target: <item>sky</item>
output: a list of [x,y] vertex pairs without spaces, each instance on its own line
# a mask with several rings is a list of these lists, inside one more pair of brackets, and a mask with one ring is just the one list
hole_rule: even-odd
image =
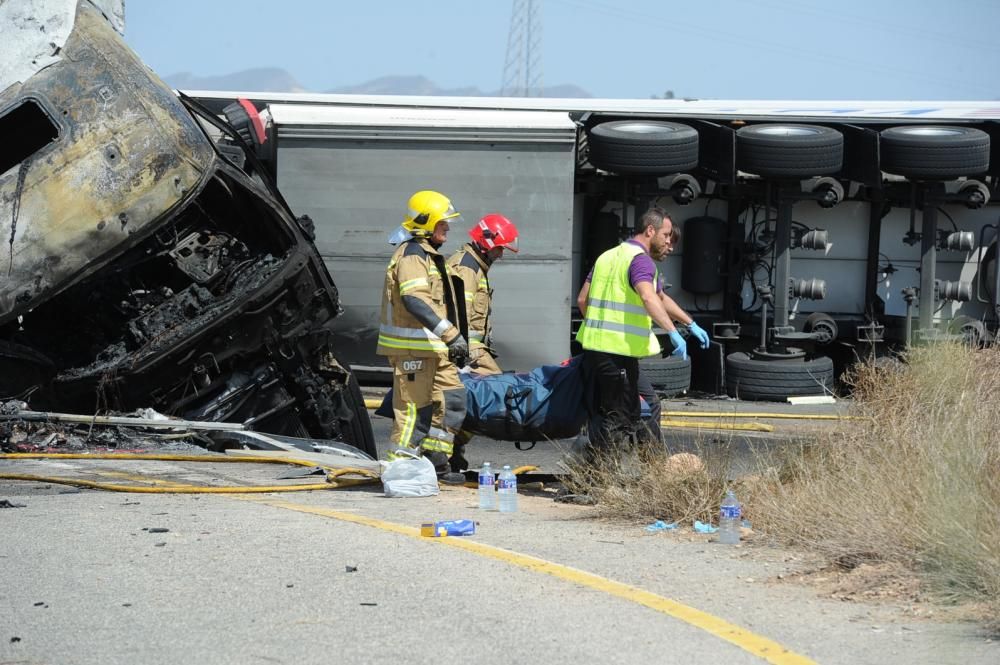
[[[597,98],[648,98],[672,91],[678,97],[717,99],[1000,100],[1000,42],[1000,0],[688,0],[541,0],[537,16],[541,26],[540,61],[544,85],[576,84]],[[187,71],[198,76],[221,75],[256,67],[283,67],[309,91],[320,92],[389,75],[423,75],[442,88],[477,87],[487,93],[501,89],[513,1],[509,0],[163,0],[126,0],[126,40],[161,77]]]

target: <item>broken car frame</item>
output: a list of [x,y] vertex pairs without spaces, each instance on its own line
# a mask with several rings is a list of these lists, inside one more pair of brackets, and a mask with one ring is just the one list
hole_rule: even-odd
[[[59,14],[65,3],[39,2],[0,5],[4,33],[14,35],[4,57],[30,60],[36,67],[0,69],[0,123],[7,145],[0,160],[0,219],[9,224],[0,290],[0,399],[28,399],[34,409],[86,412],[147,407],[184,419],[235,422],[270,433],[344,440],[374,455],[373,435],[356,379],[338,359],[329,339],[329,324],[340,311],[338,291],[309,237],[266,176],[242,165],[247,156],[236,132],[212,116],[198,120],[196,105],[183,102],[129,49],[106,17],[108,3],[79,2],[74,15]],[[44,66],[39,67],[32,32],[65,32],[65,41],[52,41]],[[213,124],[222,150],[209,138],[203,122]]]

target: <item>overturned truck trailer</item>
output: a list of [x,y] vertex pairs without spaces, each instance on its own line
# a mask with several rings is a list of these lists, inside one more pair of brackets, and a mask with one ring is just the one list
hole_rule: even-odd
[[254,170],[254,160],[233,128],[174,94],[125,44],[120,35],[121,2],[0,2],[0,30],[4,36],[0,74],[0,221],[4,231],[0,255],[0,399],[28,399],[33,409],[90,412],[148,407],[187,419],[241,422],[260,432],[339,439],[375,454],[372,433],[357,381],[330,341],[330,324],[341,311],[339,294],[305,227],[297,220],[266,174]]
[[997,260],[1000,106],[994,102],[809,102],[468,98],[192,92],[216,113],[232,115],[236,99],[246,97],[266,131],[254,149],[294,208],[315,220],[318,247],[341,287],[348,314],[333,325],[351,364],[377,371],[380,361],[374,354],[381,275],[391,250],[385,239],[401,220],[403,204],[411,192],[429,187],[447,193],[466,219],[501,211],[521,229],[521,252],[492,268],[495,342],[503,368],[522,370],[564,359],[574,348],[571,339],[579,321],[574,297],[597,256],[629,234],[633,222],[652,203],[666,208],[683,232],[680,248],[660,265],[674,297],[713,337],[713,346],[688,362],[658,358],[641,361],[656,386],[669,395],[693,387],[746,399],[775,399],[833,391],[837,372],[859,358],[891,351],[912,342],[951,337],[982,345],[996,340],[999,317]]

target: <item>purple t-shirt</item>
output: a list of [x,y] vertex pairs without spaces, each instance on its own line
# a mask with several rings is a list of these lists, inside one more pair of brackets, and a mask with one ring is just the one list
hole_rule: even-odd
[[[629,281],[634,290],[638,283],[645,282],[653,284],[657,294],[663,291],[662,279],[656,280],[657,270],[656,265],[645,249],[641,244],[629,238],[627,242],[643,249],[642,253],[636,255],[630,264],[629,271]],[[592,279],[593,267],[585,280],[589,283]]]

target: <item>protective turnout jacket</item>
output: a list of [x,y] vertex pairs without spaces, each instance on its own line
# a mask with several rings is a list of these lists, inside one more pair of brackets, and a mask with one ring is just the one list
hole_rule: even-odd
[[377,354],[387,356],[430,356],[448,353],[446,344],[461,333],[453,322],[459,321],[454,289],[448,274],[444,257],[424,238],[412,238],[399,246],[393,254],[386,270],[382,299],[380,325]]
[[654,355],[660,353],[660,344],[651,330],[652,321],[640,297],[629,282],[629,270],[632,260],[645,250],[635,244],[626,242],[602,254],[595,263],[589,291],[584,321],[576,336],[584,349],[638,358]]
[[491,313],[492,301],[492,291],[488,278],[489,265],[482,259],[474,247],[468,243],[450,257],[447,263],[450,273],[459,277],[464,285],[465,310],[468,322],[468,341],[471,349],[484,347],[492,337]]

